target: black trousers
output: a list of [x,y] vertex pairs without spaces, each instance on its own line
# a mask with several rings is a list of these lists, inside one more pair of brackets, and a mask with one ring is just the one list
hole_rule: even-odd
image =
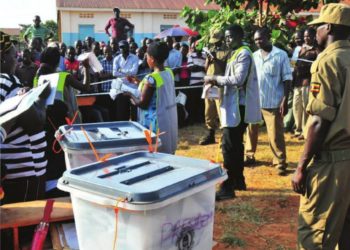
[[225,186],[230,187],[234,187],[235,184],[244,182],[244,177],[243,173],[244,167],[244,151],[243,136],[245,132],[247,125],[244,121],[244,113],[245,107],[240,105],[241,123],[236,127],[227,127],[223,128],[222,143],[222,151],[224,162],[224,166],[227,170],[228,178],[224,183]]
[[131,105],[130,98],[121,94],[120,95],[119,94],[113,102],[112,107],[112,109],[113,111],[111,115],[111,119],[114,121],[128,121],[130,120],[131,110]]
[[[181,91],[186,94],[187,98],[186,104],[185,106],[189,116],[188,117],[188,124],[193,125],[191,124],[199,123],[203,123],[204,121],[204,99],[201,98],[202,92],[202,88],[195,88],[193,89],[188,89]],[[199,83],[197,84],[189,85],[191,86],[203,86],[203,83]]]

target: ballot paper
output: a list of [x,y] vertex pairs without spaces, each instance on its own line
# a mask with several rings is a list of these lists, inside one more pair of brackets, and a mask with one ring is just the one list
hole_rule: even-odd
[[141,93],[136,86],[137,85],[132,85],[125,82],[124,82],[122,78],[118,78],[113,80],[112,81],[111,88],[109,94],[112,99],[115,100],[116,96],[120,94],[128,92],[138,99],[140,98],[141,94]]
[[208,84],[204,86],[202,94],[202,99],[218,99],[220,98],[219,89],[219,88],[215,86],[210,86],[212,85]]
[[51,88],[51,92],[49,96],[46,101],[46,105],[51,105],[54,103],[57,89],[59,77],[59,73],[52,73],[54,74],[42,75],[40,76],[38,80],[38,86],[40,86],[44,85],[48,83],[49,84]]
[[7,99],[0,104],[0,124],[2,124],[16,118],[29,110],[39,98],[40,95],[48,88],[49,84],[50,83],[45,83],[40,86],[32,89],[30,90],[26,93],[22,95],[18,95]]
[[81,62],[87,59],[88,58],[89,60],[89,64],[91,68],[95,73],[103,71],[103,68],[101,64],[94,53],[92,52],[87,52],[89,53],[84,53],[78,56],[77,60],[80,62]]
[[214,56],[213,55],[207,47],[204,47],[203,50],[203,52],[207,54],[208,55],[210,56],[208,57],[214,58]]
[[183,92],[179,91],[178,95],[177,95],[175,100],[176,102],[177,103],[182,105],[185,106],[187,99],[187,97]]

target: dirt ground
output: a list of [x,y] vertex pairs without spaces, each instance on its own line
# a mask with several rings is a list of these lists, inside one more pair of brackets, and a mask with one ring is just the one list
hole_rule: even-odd
[[[299,196],[292,192],[290,182],[293,171],[296,165],[301,152],[303,143],[293,138],[288,134],[285,135],[287,150],[287,157],[289,166],[288,170],[289,174],[282,177],[277,175],[277,171],[271,166],[272,158],[272,153],[269,147],[266,131],[263,127],[259,136],[259,142],[256,155],[257,164],[251,167],[246,167],[244,172],[248,190],[244,191],[236,192],[236,198],[231,200],[216,203],[216,212],[214,226],[214,239],[216,243],[214,250],[247,249],[257,250],[262,249],[272,249],[277,250],[292,249],[296,249],[297,214],[298,212]],[[180,129],[180,140],[178,149],[176,154],[186,156],[212,160],[220,160],[221,156],[219,145],[221,134],[217,132],[216,139],[217,143],[212,145],[204,146],[198,145],[199,138],[206,132],[203,126],[192,126]]]

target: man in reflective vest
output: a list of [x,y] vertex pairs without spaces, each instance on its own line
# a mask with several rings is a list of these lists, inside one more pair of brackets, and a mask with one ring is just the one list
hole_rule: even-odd
[[223,128],[222,145],[222,150],[224,161],[224,166],[227,170],[228,178],[222,185],[216,196],[216,200],[221,200],[234,198],[235,194],[234,190],[246,190],[245,178],[243,174],[244,162],[244,154],[243,135],[248,123],[257,123],[261,121],[261,117],[259,95],[259,90],[257,81],[256,72],[251,50],[246,46],[242,42],[244,35],[243,29],[238,25],[231,25],[225,32],[225,39],[227,46],[233,50],[232,55],[226,64],[225,76],[205,76],[205,83],[219,86],[222,90],[222,95],[220,99],[221,127]]

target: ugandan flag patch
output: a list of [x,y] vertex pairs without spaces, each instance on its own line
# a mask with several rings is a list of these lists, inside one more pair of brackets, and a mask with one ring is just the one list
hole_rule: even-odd
[[310,90],[310,92],[314,94],[318,94],[320,92],[320,88],[321,84],[319,83],[311,83]]

